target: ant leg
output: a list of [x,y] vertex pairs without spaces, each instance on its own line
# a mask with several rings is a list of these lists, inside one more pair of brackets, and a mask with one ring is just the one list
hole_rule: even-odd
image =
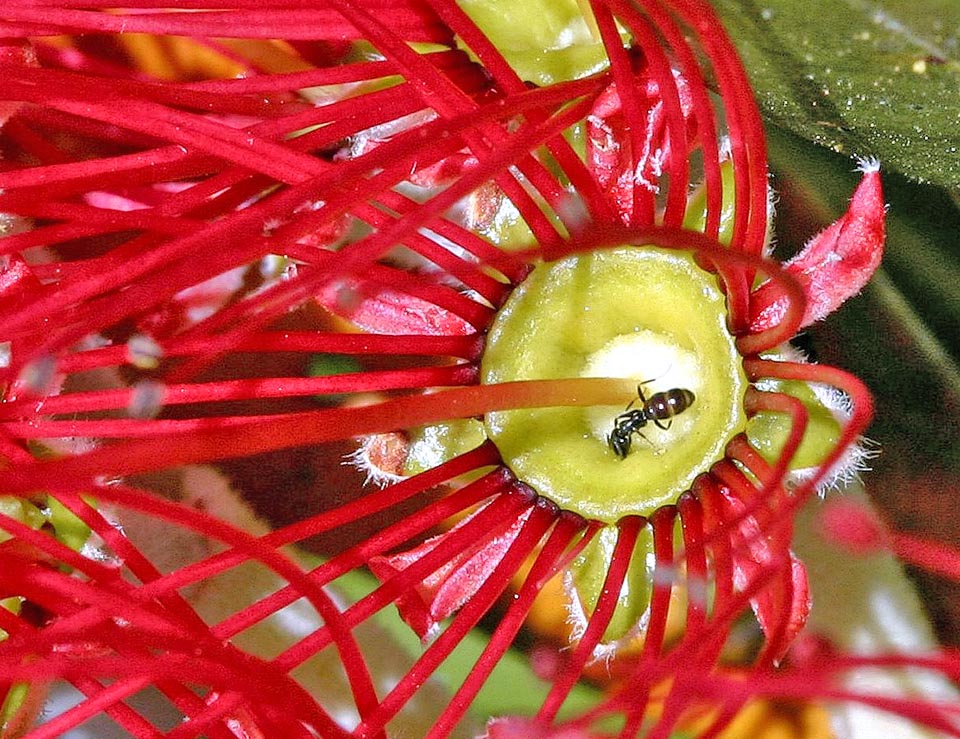
[[637,387],[638,398],[631,401],[625,408],[625,412],[629,412],[633,406],[637,403],[638,399],[642,405],[646,403],[646,399],[642,390],[642,384],[638,384]]
[[659,447],[651,441],[640,431],[635,432],[653,451],[656,456],[662,455],[664,452],[663,448]]
[[643,384],[650,381],[646,381],[637,385],[638,398],[644,406],[646,403],[646,398],[644,393],[642,389]]
[[672,418],[668,419],[667,424],[663,425],[662,420],[654,418],[654,424],[662,430],[669,430],[672,423]]

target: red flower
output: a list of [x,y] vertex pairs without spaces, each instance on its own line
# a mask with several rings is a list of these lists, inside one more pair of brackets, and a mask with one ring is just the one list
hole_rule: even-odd
[[[18,508],[3,509],[0,575],[1,695],[11,732],[31,721],[46,688],[68,681],[82,696],[28,736],[56,736],[101,713],[136,737],[158,732],[127,700],[150,687],[178,718],[168,736],[456,736],[482,732],[484,696],[549,579],[566,572],[575,646],[552,646],[557,661],[535,722],[542,736],[585,736],[606,713],[620,717],[626,735],[664,736],[693,709],[724,705],[712,724],[720,728],[745,697],[723,698],[717,659],[736,619],[752,605],[764,635],[760,669],[780,660],[804,623],[808,602],[804,569],[790,551],[793,514],[842,459],[870,419],[871,397],[856,379],[836,369],[793,361],[781,344],[864,286],[882,251],[884,213],[877,170],[868,170],[848,214],[783,268],[764,259],[769,201],[762,127],[737,55],[705,2],[593,2],[570,45],[552,48],[542,76],[526,76],[528,49],[449,2],[259,4],[230,9],[202,1],[163,12],[113,4],[108,10],[13,0],[5,6],[3,34],[29,40],[38,62],[3,54],[3,96],[18,102],[2,130],[7,162],[0,176],[0,210],[30,223],[3,240],[0,334],[10,343],[0,415],[0,486]],[[651,274],[665,258],[709,285],[744,386],[733,414],[708,391],[676,412],[654,410],[661,389],[637,402],[638,372],[501,379],[516,345],[506,317],[552,265],[583,264],[616,248],[650,259],[637,274]],[[598,514],[593,500],[553,500],[550,484],[526,478],[506,447],[508,411],[557,408],[608,408],[590,450],[624,475],[704,429],[712,414],[736,416],[728,436],[707,434],[705,464],[688,468],[663,500],[621,503]],[[263,487],[303,514],[270,534],[235,504],[223,473],[244,493]],[[570,728],[550,728],[562,706],[589,689],[579,682],[597,656],[607,656],[614,676]],[[141,43],[176,44],[178,34],[230,71],[221,78],[155,50],[156,71],[137,64]],[[386,487],[336,486],[352,438],[365,439],[361,459]],[[410,658],[379,629],[393,605],[428,644]],[[620,461],[604,440],[612,420],[632,400],[635,451]],[[467,649],[482,622],[490,632],[469,673],[446,688],[447,666]],[[849,405],[840,425],[805,383],[826,384],[845,394]],[[317,536],[323,560],[307,573],[282,547]],[[415,435],[441,437],[433,463],[415,471]],[[489,736],[513,736],[527,719],[491,724]],[[368,566],[381,580],[355,593],[355,574]],[[672,283],[662,283],[666,316],[680,302]],[[285,618],[295,638],[280,644],[272,633]],[[631,291],[618,288],[597,296],[597,309]],[[471,431],[444,423],[484,417]],[[667,636],[671,618],[684,621],[683,634]],[[594,352],[597,366],[610,367],[607,350]],[[833,427],[835,439],[806,430]]]

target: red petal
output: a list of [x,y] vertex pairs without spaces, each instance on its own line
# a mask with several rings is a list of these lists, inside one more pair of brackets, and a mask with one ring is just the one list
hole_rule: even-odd
[[11,312],[31,297],[36,297],[42,285],[25,261],[16,254],[11,254],[0,257],[0,312]]
[[[785,270],[800,283],[808,300],[800,328],[821,319],[839,307],[844,301],[860,292],[875,272],[881,261],[885,236],[885,208],[878,165],[865,165],[863,177],[852,198],[847,212],[838,220],[812,239],[799,254],[785,264]],[[788,300],[772,282],[767,282],[753,293],[751,332],[759,332],[778,324],[786,311]]]
[[432,303],[360,278],[346,278],[326,286],[316,297],[316,301],[336,314],[348,319],[359,327],[372,333],[394,335],[465,335],[475,330],[460,317]]
[[[8,70],[17,66],[38,66],[36,55],[34,49],[28,42],[17,39],[0,39],[0,62],[8,66]],[[8,101],[0,101],[0,127],[20,109],[24,104],[15,100]]]
[[[443,565],[397,599],[397,606],[402,617],[421,639],[429,639],[438,631],[440,622],[451,615],[472,597],[488,578],[513,543],[533,509],[529,507],[513,519],[505,531],[499,528],[491,531],[487,536],[453,558],[445,561]],[[479,510],[443,534],[429,539],[413,549],[398,554],[371,558],[369,568],[380,580],[385,582],[432,552],[443,539],[467,524]]]
[[457,153],[442,159],[429,166],[419,168],[410,175],[410,182],[423,187],[439,187],[450,184],[463,175],[466,170],[479,164],[477,158],[465,149]]
[[487,732],[480,739],[594,739],[597,735],[579,727],[545,726],[537,723],[533,720],[523,717],[504,717],[491,720],[487,727]]
[[805,566],[788,550],[788,542],[764,535],[754,516],[742,517],[747,505],[731,489],[724,487],[721,492],[723,502],[721,515],[727,520],[741,520],[733,536],[732,558],[734,583],[740,591],[749,590],[760,576],[766,576],[766,571],[779,560],[789,562],[788,566],[781,567],[774,579],[767,583],[750,602],[758,622],[767,638],[774,641],[770,644],[771,657],[779,659],[801,631],[809,615],[811,603]]
[[[777,580],[763,590],[761,594],[751,601],[756,618],[767,638],[775,641],[770,650],[771,656],[775,659],[780,659],[802,630],[810,613],[811,603],[807,573],[804,564],[789,551],[790,567],[782,570]],[[782,618],[786,612],[787,619]]]
[[[633,154],[630,133],[615,83],[610,85],[597,99],[587,120],[587,165],[626,225],[632,225],[635,197],[644,199],[638,210],[652,218],[654,204],[653,197],[659,190],[659,179],[670,155],[670,143],[666,131],[666,118],[657,81],[650,78],[638,80],[637,87],[644,107],[641,113],[646,121],[642,151]],[[693,125],[690,115],[692,100],[686,80],[678,73],[673,72],[683,114],[689,126]],[[688,131],[688,139],[693,140],[693,131]]]
[[144,320],[138,322],[138,329],[155,338],[162,338],[170,336],[195,324],[213,314],[228,303],[244,286],[245,267],[240,267],[228,271],[180,291],[159,310],[153,312]]

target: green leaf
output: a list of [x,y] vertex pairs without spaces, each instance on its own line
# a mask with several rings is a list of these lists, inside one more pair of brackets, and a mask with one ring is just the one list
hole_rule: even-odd
[[847,155],[879,158],[886,168],[898,170],[915,181],[960,188],[960,50],[957,39],[960,34],[960,4],[952,0],[885,0],[878,4],[863,0],[764,0],[758,4],[747,0],[712,0],[743,58],[765,117],[804,138]]

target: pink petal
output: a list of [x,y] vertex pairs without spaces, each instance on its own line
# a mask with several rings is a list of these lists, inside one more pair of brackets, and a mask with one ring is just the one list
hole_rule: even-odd
[[[808,578],[805,566],[793,553],[788,552],[790,567],[782,570],[776,581],[764,589],[760,595],[750,602],[762,630],[768,638],[777,640],[771,651],[773,659],[780,659],[803,629],[810,613],[811,603]],[[786,621],[780,621],[784,613],[788,614]]]
[[806,568],[788,549],[788,542],[764,535],[755,517],[751,515],[741,519],[747,504],[728,487],[721,490],[723,501],[722,517],[727,521],[740,520],[735,533],[731,534],[733,541],[732,557],[734,582],[739,590],[748,590],[772,566],[785,555],[789,565],[780,568],[773,580],[766,584],[750,602],[758,622],[767,638],[775,640],[771,651],[774,658],[779,659],[801,631],[809,615],[811,604]]
[[[641,211],[652,217],[653,197],[659,190],[659,179],[670,155],[670,142],[666,132],[666,118],[657,81],[651,78],[638,80],[637,88],[644,108],[641,112],[645,118],[644,143],[641,151],[634,154],[629,130],[615,83],[610,85],[597,99],[587,120],[587,165],[626,225],[631,225],[635,197],[643,198]],[[690,128],[693,124],[690,115],[692,100],[686,80],[678,73],[674,72],[681,108]],[[693,130],[687,133],[692,141]]]
[[15,254],[0,256],[0,309],[4,312],[11,312],[14,307],[37,293],[41,289],[41,284],[25,261],[19,256]]
[[161,182],[145,186],[129,186],[115,189],[111,191],[92,191],[82,195],[83,200],[94,207],[125,212],[144,209],[160,205],[169,194],[183,192],[194,185],[189,182]]
[[[863,178],[854,193],[847,212],[838,220],[808,242],[803,250],[784,265],[785,271],[799,282],[804,291],[807,302],[800,328],[821,319],[838,308],[844,301],[860,292],[875,272],[881,261],[885,236],[885,208],[878,165],[868,164],[863,166]],[[789,301],[773,282],[766,282],[753,293],[751,331],[758,332],[776,325],[785,314]]]
[[[445,561],[443,565],[397,599],[397,606],[402,617],[421,639],[427,640],[438,632],[440,622],[450,616],[472,597],[488,578],[515,540],[533,509],[529,507],[512,520],[506,530],[498,529],[490,531],[488,535],[454,557]],[[384,582],[428,555],[447,537],[467,524],[479,510],[443,534],[427,540],[413,549],[397,554],[372,558],[369,563],[370,570]]]
[[464,335],[473,331],[472,327],[460,317],[432,303],[354,276],[329,284],[316,297],[316,301],[337,315],[346,318],[364,330],[379,334],[400,335]]
[[883,550],[889,546],[888,536],[882,523],[868,507],[857,501],[846,499],[834,499],[821,509],[819,520],[825,540],[839,544],[855,555],[862,556],[873,554]]
[[530,719],[522,717],[504,717],[491,720],[487,727],[487,732],[480,739],[593,739],[596,735],[592,734],[585,729],[573,727],[544,726]]
[[419,168],[409,176],[412,183],[423,187],[439,187],[450,184],[463,175],[466,170],[479,164],[477,158],[465,149],[457,153],[446,157],[426,167]]
[[[0,62],[8,66],[8,74],[10,68],[14,68],[18,65],[34,67],[38,65],[34,49],[28,42],[17,39],[0,39]],[[0,128],[25,104],[18,101],[5,101],[0,101]]]
[[138,322],[138,329],[153,337],[160,338],[172,335],[209,317],[229,302],[244,286],[244,278],[246,267],[238,267],[185,289],[178,293],[159,310],[154,311],[147,319]]
[[87,203],[97,208],[127,212],[146,209],[151,207],[144,202],[128,195],[105,191],[92,191],[84,195],[83,198]]

